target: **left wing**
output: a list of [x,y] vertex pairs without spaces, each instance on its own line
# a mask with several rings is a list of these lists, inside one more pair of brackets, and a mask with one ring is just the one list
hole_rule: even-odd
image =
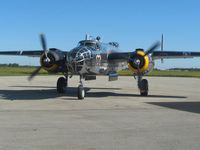
[[0,51],[0,55],[15,55],[26,56],[35,57],[39,57],[45,52],[42,50],[34,50],[26,51],[22,51],[18,50],[20,51]]
[[118,61],[127,61],[133,52],[112,52],[114,53],[110,53],[108,56],[108,60],[115,61],[115,60]]
[[[185,58],[189,58],[200,57],[200,52],[196,52],[182,51],[154,51],[151,55],[153,59],[168,59]],[[108,60],[125,61],[127,61],[134,52],[119,52],[117,53],[112,53],[108,55]]]
[[182,58],[187,58],[200,57],[200,52],[196,52],[182,51],[154,51],[152,54],[153,59],[167,59]]

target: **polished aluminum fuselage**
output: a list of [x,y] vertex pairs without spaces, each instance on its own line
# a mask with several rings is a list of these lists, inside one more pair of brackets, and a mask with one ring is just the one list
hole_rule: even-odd
[[122,62],[118,63],[112,61],[108,59],[108,57],[110,53],[119,51],[119,49],[111,44],[107,44],[94,40],[86,40],[79,42],[79,45],[75,48],[70,51],[70,55],[69,56],[68,61],[71,66],[70,68],[69,66],[69,71],[76,74],[101,74],[105,75],[110,73],[111,72],[116,72]]
[[[68,71],[72,73],[72,74],[89,75],[95,75],[97,74],[106,75],[117,72],[117,71],[127,67],[127,59],[123,60],[109,59],[109,54],[120,52],[119,48],[117,47],[119,46],[117,43],[113,42],[106,44],[107,43],[102,43],[96,40],[84,40],[79,42],[78,46],[71,50],[69,55],[68,56],[67,60],[68,66]],[[147,73],[152,70],[153,66],[153,62],[151,59],[151,64],[149,69]]]

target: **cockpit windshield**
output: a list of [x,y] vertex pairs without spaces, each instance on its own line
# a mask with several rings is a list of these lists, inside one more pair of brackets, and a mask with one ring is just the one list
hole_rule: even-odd
[[96,48],[96,43],[97,45],[96,41],[90,40],[82,40],[84,41],[80,41],[78,44],[78,48],[80,46],[86,46]]

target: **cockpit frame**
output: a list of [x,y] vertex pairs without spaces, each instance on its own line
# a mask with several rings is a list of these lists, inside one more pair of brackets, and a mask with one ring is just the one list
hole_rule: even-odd
[[94,40],[83,40],[78,43],[78,47],[83,46],[85,46],[90,47],[95,49],[93,50],[97,50],[100,49],[100,45],[98,41]]

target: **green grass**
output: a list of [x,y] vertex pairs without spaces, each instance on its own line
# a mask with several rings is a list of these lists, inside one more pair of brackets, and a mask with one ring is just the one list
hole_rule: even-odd
[[[148,76],[155,76],[170,77],[196,77],[200,78],[200,71],[170,71],[168,70],[162,71],[155,70],[151,72]],[[123,71],[119,71],[119,75],[125,76],[129,76],[133,74],[128,70],[121,70]]]
[[[1,66],[0,69],[0,76],[10,76],[25,75],[29,75],[37,68],[35,67],[5,67]],[[41,69],[39,73],[39,74],[43,74],[44,75],[48,73],[42,69]]]
[[[37,68],[35,67],[8,67],[0,66],[0,76],[16,76],[25,75],[29,75]],[[200,78],[200,71],[171,71],[165,70],[167,71],[161,71],[155,70],[148,75],[150,76],[157,76],[174,77],[196,77]],[[119,75],[126,76],[130,76],[133,74],[128,70],[121,70],[123,71],[119,71]],[[46,75],[48,74],[45,70],[41,69],[41,72],[40,70],[39,75]]]

